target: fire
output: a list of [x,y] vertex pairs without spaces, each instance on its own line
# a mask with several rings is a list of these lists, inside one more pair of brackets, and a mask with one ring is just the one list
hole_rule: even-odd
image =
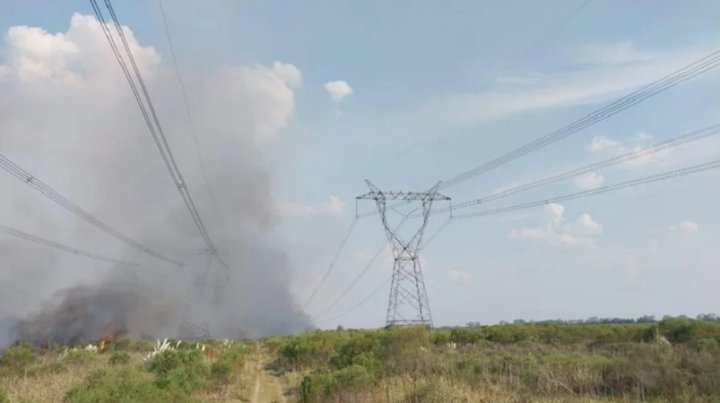
[[110,326],[103,332],[97,343],[98,350],[100,353],[105,352],[108,347],[110,343],[114,342],[117,337],[124,333],[124,332],[120,327]]

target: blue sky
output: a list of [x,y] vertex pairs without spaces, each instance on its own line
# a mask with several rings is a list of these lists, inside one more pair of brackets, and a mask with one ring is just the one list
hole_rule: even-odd
[[[270,174],[278,221],[270,238],[289,254],[292,265],[292,290],[298,301],[304,301],[325,270],[355,214],[355,196],[366,192],[364,178],[384,189],[420,190],[491,159],[566,124],[620,96],[720,48],[720,3],[711,1],[651,1],[337,2],[196,2],[182,1],[164,2],[180,67],[190,87],[224,66],[273,66],[275,60],[293,66],[302,78],[284,79],[293,98],[286,117],[271,127],[272,134],[253,140],[253,153]],[[517,213],[452,222],[423,253],[424,269],[435,323],[444,325],[505,320],[679,314],[718,312],[720,215],[717,210],[719,172],[713,171],[641,187]],[[443,192],[459,202],[655,143],[717,122],[720,110],[720,71],[711,71],[562,141]],[[709,139],[635,165],[614,168],[493,203],[498,206],[544,198],[647,175],[716,158],[720,149],[719,139]],[[363,266],[385,239],[377,217],[360,220],[336,266],[307,311],[311,315],[320,314]],[[66,33],[73,13],[93,14],[87,2],[9,1],[0,3],[0,33],[21,25],[43,28],[48,33]],[[156,0],[115,3],[121,21],[131,29],[141,47],[153,47],[159,56],[159,69],[172,72],[171,59]],[[393,265],[387,251],[327,318],[343,312],[384,281]],[[322,326],[378,326],[384,324],[387,287],[356,311]],[[345,81],[353,91],[335,100],[324,86],[332,81]],[[7,38],[1,52],[6,63],[13,58]],[[197,171],[196,160],[183,165],[184,171]],[[434,216],[429,233],[445,219]]]

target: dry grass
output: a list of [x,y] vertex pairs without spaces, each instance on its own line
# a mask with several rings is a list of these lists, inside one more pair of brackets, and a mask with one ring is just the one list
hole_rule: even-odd
[[6,391],[11,402],[27,401],[36,402],[54,402],[61,401],[63,396],[73,387],[80,383],[88,373],[107,365],[108,355],[88,354],[88,359],[81,362],[68,362],[67,357],[62,357],[58,351],[41,355],[37,363],[26,369],[23,374],[13,374],[0,377],[0,387]]

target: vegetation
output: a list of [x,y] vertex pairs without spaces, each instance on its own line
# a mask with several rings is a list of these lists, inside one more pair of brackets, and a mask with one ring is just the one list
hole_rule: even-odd
[[[390,328],[364,331],[354,330],[316,331],[293,336],[267,338],[256,342],[233,342],[226,340],[209,340],[198,343],[166,340],[153,346],[146,342],[117,341],[103,353],[90,346],[39,350],[23,342],[12,346],[0,355],[0,401],[135,402],[249,401],[348,402],[583,402],[720,402],[720,323],[715,316],[700,319],[668,318],[660,320],[567,323],[549,322],[457,327],[429,330],[422,328]],[[269,387],[278,389],[271,394],[266,391]]]

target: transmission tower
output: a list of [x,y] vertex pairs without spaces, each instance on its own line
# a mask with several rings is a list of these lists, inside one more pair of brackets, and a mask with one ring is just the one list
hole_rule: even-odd
[[[423,278],[419,257],[420,247],[433,204],[437,200],[450,201],[449,197],[438,193],[440,182],[427,192],[383,192],[369,181],[365,180],[371,191],[356,198],[358,200],[374,200],[376,204],[394,259],[393,272],[386,321],[386,325],[421,326],[432,326],[432,318],[427,294]],[[420,225],[409,233],[409,241],[402,238],[399,232],[399,226],[394,228],[389,224],[387,213],[389,209],[396,211],[395,206],[388,206],[387,201],[401,201],[405,205],[416,205],[417,209],[422,209]]]

